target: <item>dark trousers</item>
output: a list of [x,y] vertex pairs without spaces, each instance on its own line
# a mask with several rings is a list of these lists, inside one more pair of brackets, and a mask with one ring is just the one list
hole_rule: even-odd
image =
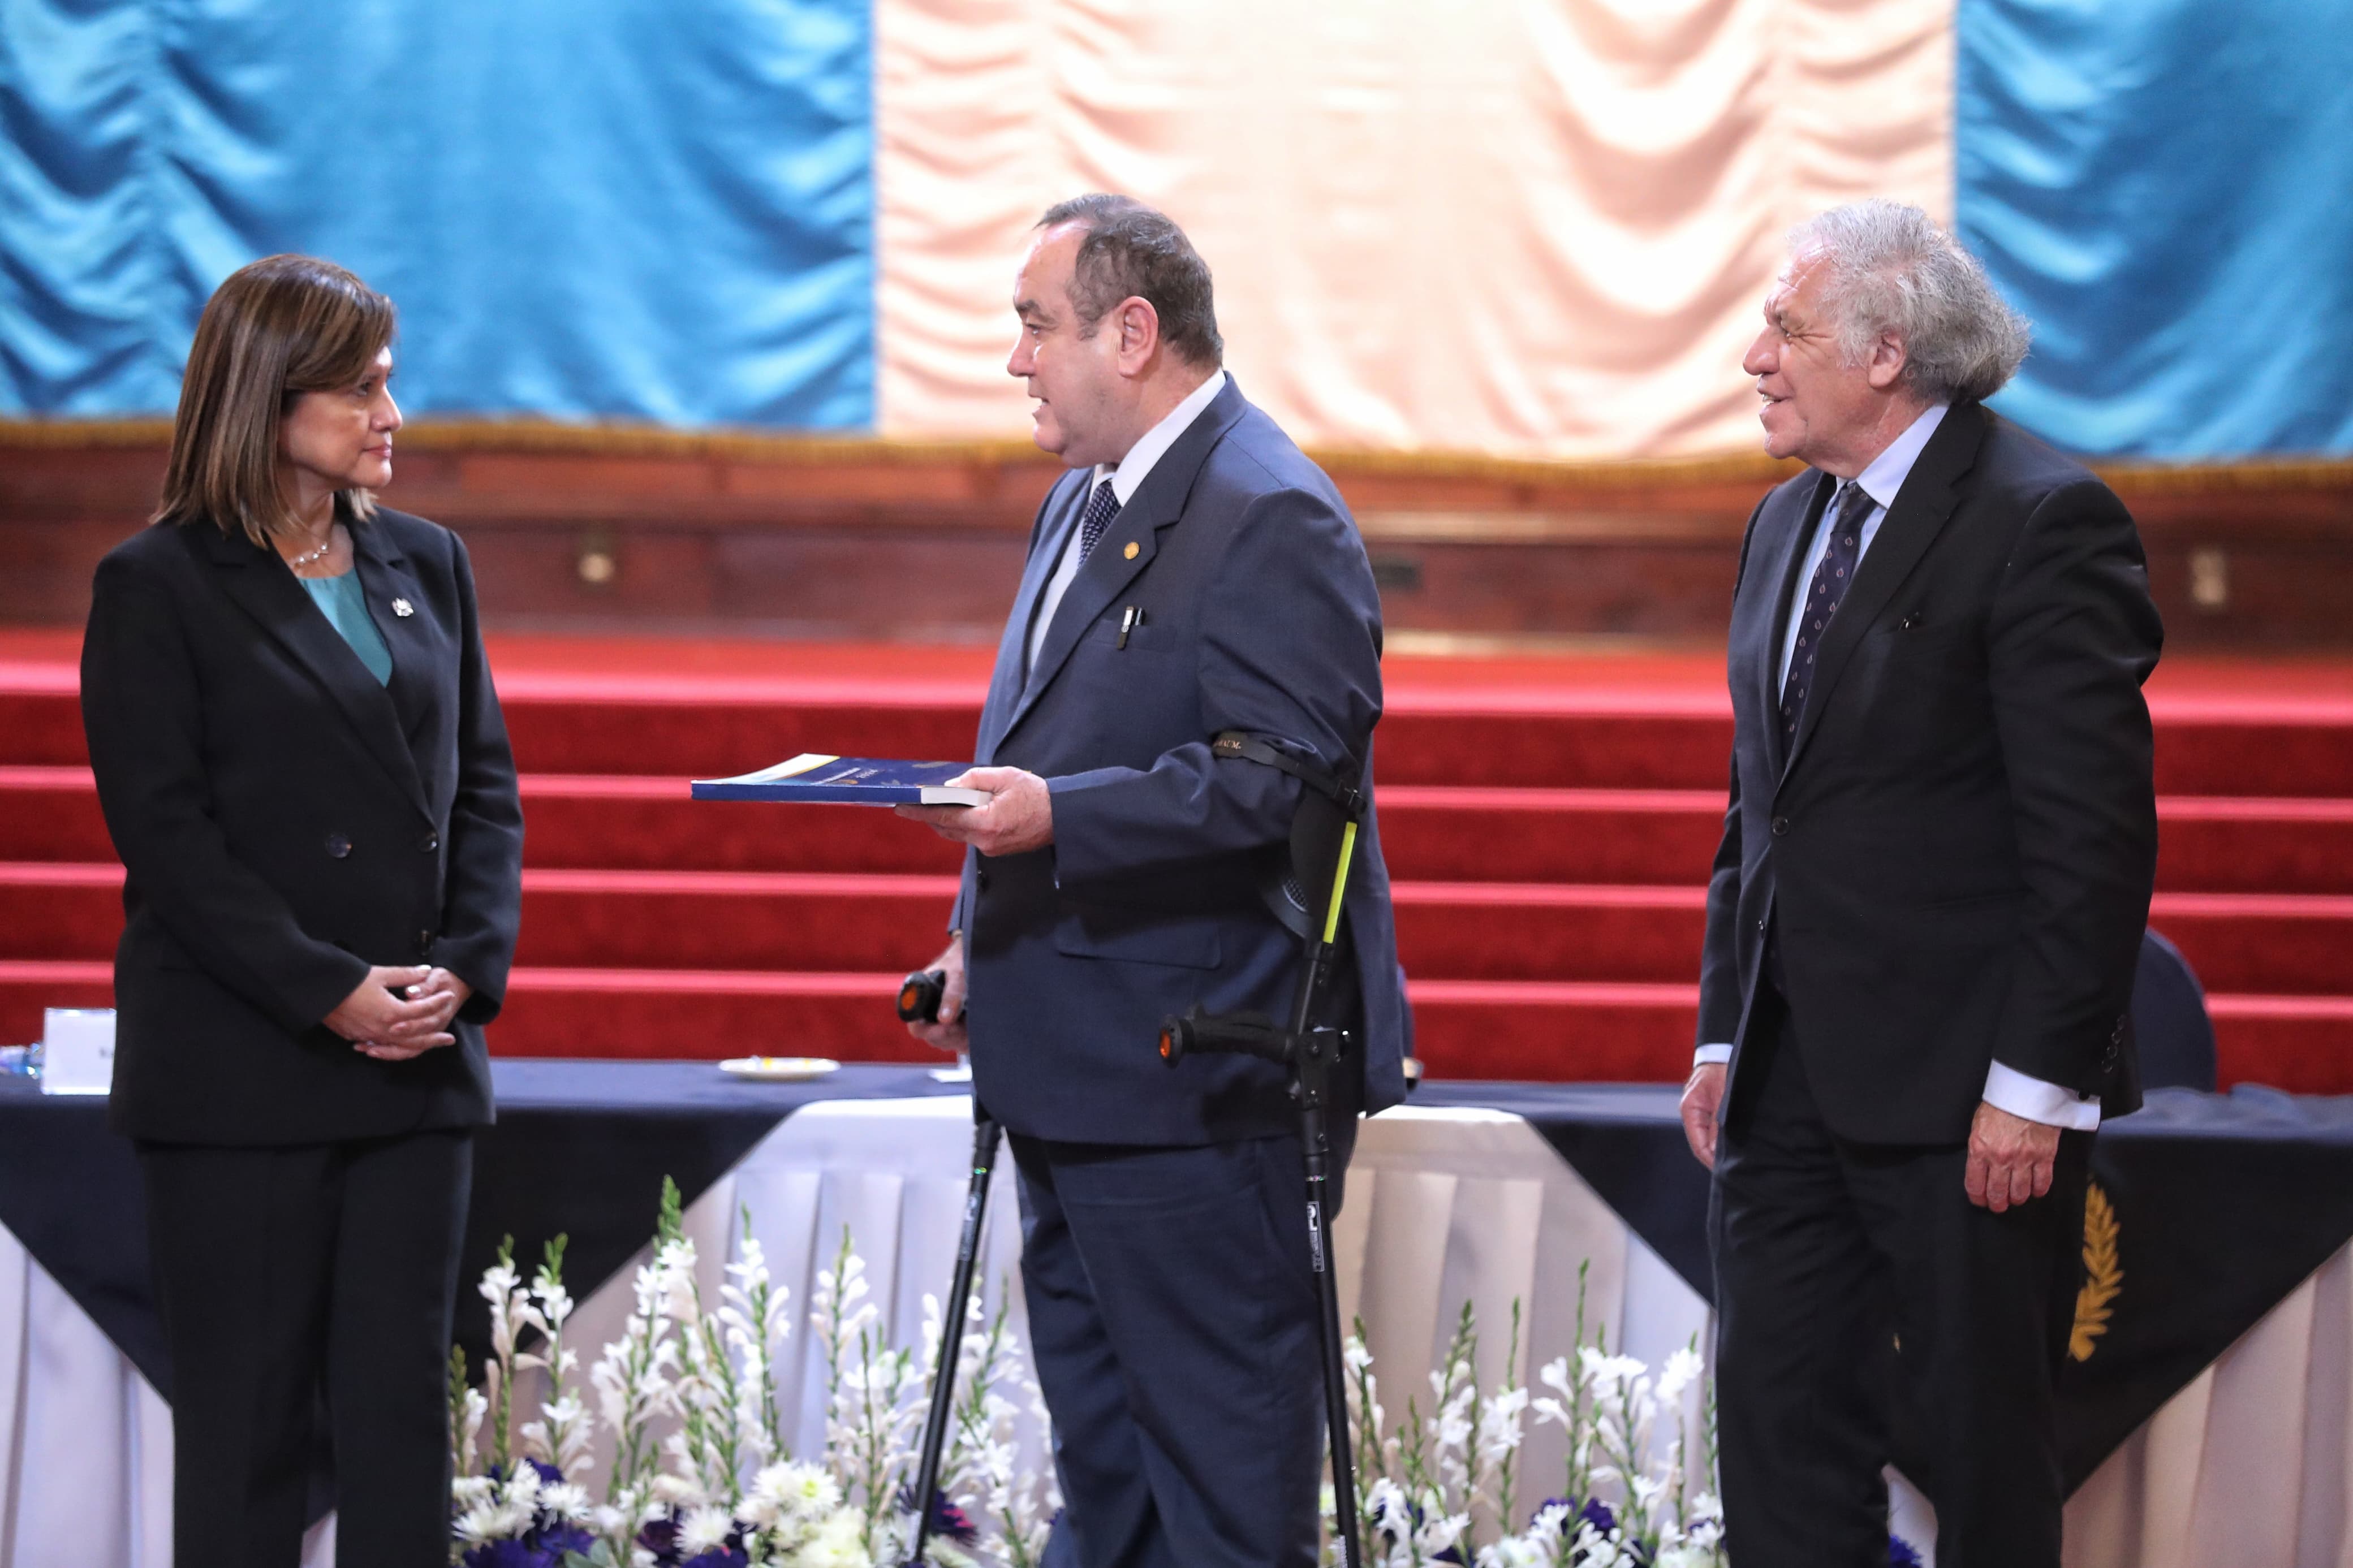
[[1936,1508],[1938,1568],[2059,1568],[2063,1493],[2053,1421],[2052,1379],[2070,1333],[2078,1275],[2089,1135],[2063,1133],[2052,1193],[2000,1215],[1970,1205],[1964,1191],[1965,1146],[1885,1146],[1842,1141],[1824,1126],[1809,1087],[1800,1040],[1767,987],[1739,1065],[1741,1084],[1720,1139],[1710,1221],[1716,1277],[1720,1461],[1729,1557],[1742,1568],[1883,1568],[1888,1554],[1883,1465],[1895,1463]]
[[[1292,1136],[1181,1149],[1064,1143],[1014,1136],[1024,1233],[1023,1278],[1038,1374],[1055,1424],[1056,1458],[1067,1507],[1044,1556],[1050,1568],[1307,1568],[1316,1561],[1322,1423],[1316,1291],[1307,1243],[1302,1144]],[[1340,1120],[1341,1163],[1353,1143],[1354,1121]]]
[[293,1568],[301,1556],[318,1395],[323,1390],[338,1476],[337,1560],[342,1568],[444,1568],[448,1560],[449,1520],[446,1375],[458,1258],[470,1194],[471,1134],[456,1130],[354,1142],[274,1149],[142,1145],[154,1273],[172,1363],[174,1434],[174,1562],[177,1568]]

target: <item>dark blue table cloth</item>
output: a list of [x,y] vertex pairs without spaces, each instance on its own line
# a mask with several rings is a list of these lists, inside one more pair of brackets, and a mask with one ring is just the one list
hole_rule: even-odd
[[[2094,1142],[2094,1178],[2108,1200],[2118,1272],[2109,1318],[2084,1359],[2068,1361],[2060,1384],[2063,1450],[2071,1487],[2353,1236],[2353,1100],[2305,1098],[2244,1087],[2227,1096],[2160,1089],[2143,1111],[2105,1127]],[[480,1136],[462,1279],[477,1279],[505,1235],[527,1259],[555,1233],[568,1234],[567,1277],[583,1298],[617,1269],[652,1233],[661,1177],[673,1177],[690,1203],[797,1109],[821,1099],[961,1094],[921,1068],[851,1066],[824,1081],[787,1085],[743,1082],[702,1063],[508,1061],[494,1063],[501,1120]],[[171,1382],[146,1279],[144,1219],[131,1148],[104,1131],[104,1103],[0,1089],[0,1220],[168,1398]],[[1417,1104],[1499,1109],[1523,1116],[1623,1220],[1704,1298],[1714,1296],[1704,1242],[1709,1178],[1684,1149],[1672,1086],[1433,1082],[1421,1089]],[[459,1339],[478,1359],[488,1330],[482,1303],[469,1289],[461,1294]]]

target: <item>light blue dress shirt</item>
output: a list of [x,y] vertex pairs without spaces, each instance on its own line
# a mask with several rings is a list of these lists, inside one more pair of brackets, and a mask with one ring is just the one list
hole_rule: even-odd
[[388,647],[366,608],[363,586],[356,570],[327,578],[297,578],[322,612],[381,686],[388,683],[393,665]]

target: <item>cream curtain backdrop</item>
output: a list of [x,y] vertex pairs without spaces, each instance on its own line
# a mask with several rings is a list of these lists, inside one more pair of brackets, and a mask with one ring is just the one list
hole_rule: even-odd
[[1050,202],[1090,189],[1121,190],[1161,206],[1186,227],[1212,267],[1229,365],[1249,395],[1305,445],[1582,458],[1753,449],[1754,395],[1737,367],[1790,226],[1817,209],[1868,195],[1905,199],[1948,219],[1952,203],[1953,0],[876,0],[878,427],[888,437],[1026,435],[1028,402],[1002,366],[1011,345],[1010,284],[1031,224]]

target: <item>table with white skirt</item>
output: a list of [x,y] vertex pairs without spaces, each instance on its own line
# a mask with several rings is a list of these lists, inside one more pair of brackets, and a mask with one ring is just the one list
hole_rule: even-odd
[[[1414,1103],[1364,1124],[1335,1233],[1343,1321],[1361,1318],[1392,1418],[1440,1359],[1466,1300],[1482,1324],[1480,1381],[1533,1384],[1541,1366],[1572,1349],[1580,1289],[1588,1329],[1655,1367],[1678,1347],[1710,1342],[1708,1303],[1525,1118],[1505,1110]],[[2353,1563],[2353,1254],[2340,1247],[2166,1403],[2094,1471],[2069,1503],[2065,1561],[2073,1568]],[[944,1295],[965,1202],[972,1108],[967,1099],[818,1100],[783,1120],[685,1211],[712,1300],[749,1224],[775,1279],[805,1306],[848,1230],[886,1330],[902,1344],[919,1344],[926,1297]],[[0,1568],[162,1568],[170,1562],[172,1435],[168,1405],[67,1290],[5,1229],[0,1229]],[[1017,1216],[1009,1160],[1000,1163],[989,1207],[981,1272],[986,1299],[1020,1332]],[[822,1352],[802,1323],[777,1368],[780,1408],[798,1414],[794,1449],[812,1452],[822,1440]],[[585,1296],[566,1336],[586,1362],[620,1332],[642,1252]],[[1533,1426],[1522,1460],[1525,1497],[1555,1495],[1563,1463],[1557,1427]],[[1894,1527],[1933,1561],[1933,1516],[1895,1477]],[[306,1563],[332,1562],[332,1517],[313,1531]],[[1514,1303],[1524,1319],[1517,1365],[1503,1364]],[[1447,1099],[1475,1098],[1477,1086],[1456,1086]]]

